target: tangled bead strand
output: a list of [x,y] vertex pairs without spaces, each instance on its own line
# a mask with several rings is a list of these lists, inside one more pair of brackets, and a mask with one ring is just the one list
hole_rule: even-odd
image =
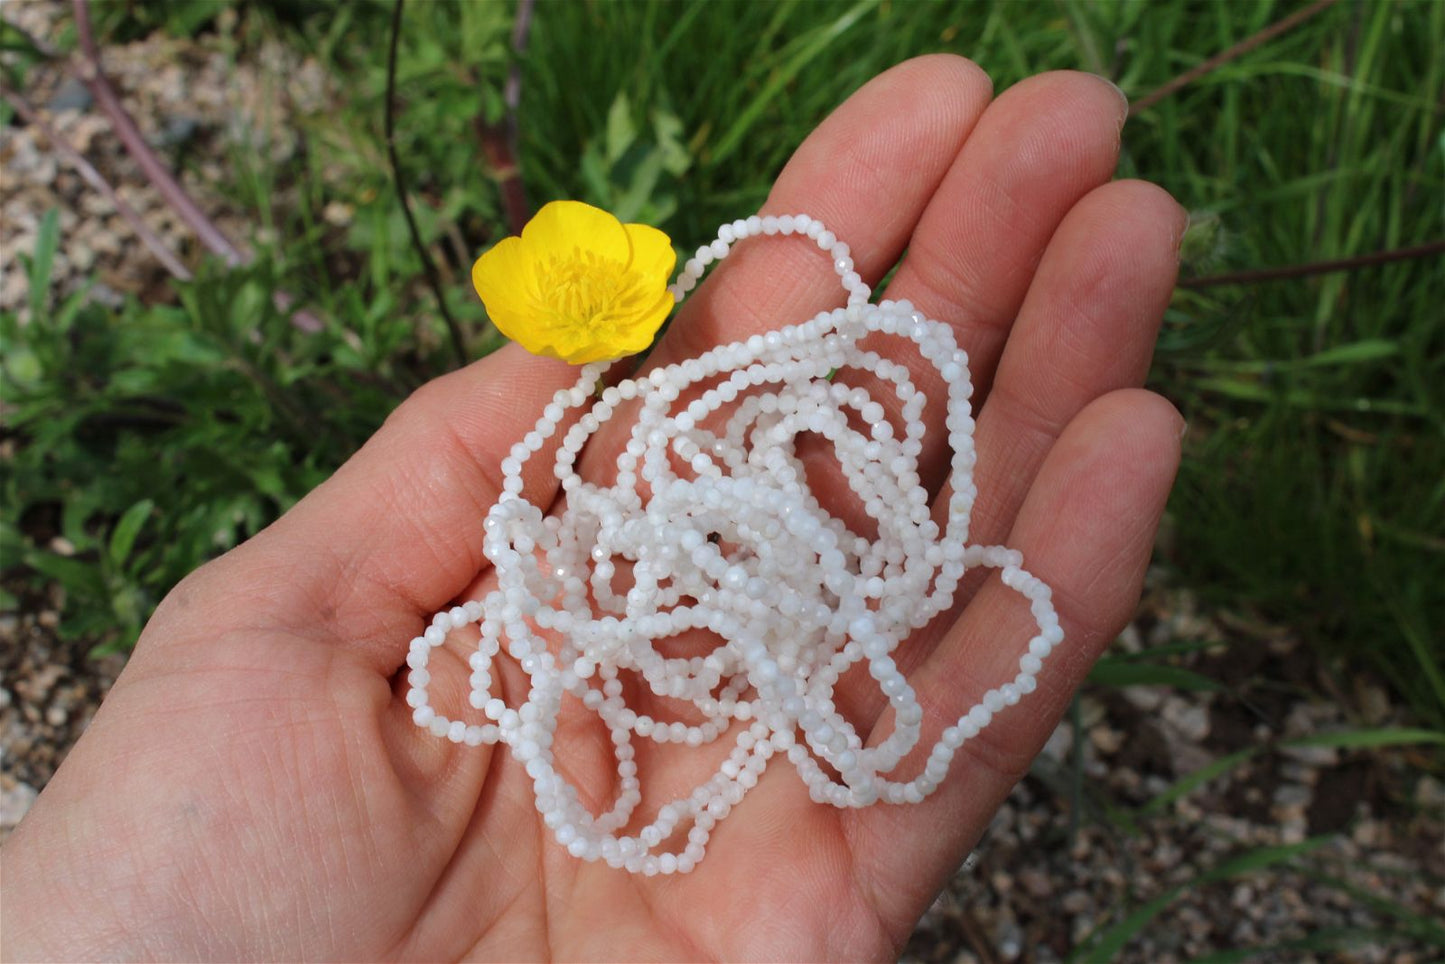
[[[1006,547],[968,545],[968,527],[977,492],[968,360],[947,324],[926,319],[904,300],[874,304],[844,244],[819,221],[803,214],[746,218],[722,226],[715,241],[698,249],[670,288],[679,302],[736,242],[758,236],[801,235],[827,252],[847,294],[847,304],[804,322],[723,346],[595,392],[606,365],[584,366],[574,387],[557,393],[533,428],[502,462],[503,492],[484,520],[484,550],[499,584],[487,597],[441,611],[410,645],[408,701],[416,724],[458,744],[506,743],[533,782],[537,809],[559,843],[574,856],[649,875],[688,872],[701,860],[713,827],[741,801],[777,753],[788,757],[814,800],[840,808],[920,802],[941,784],[956,751],[1004,709],[1033,691],[1044,660],[1064,637],[1046,585],[1022,569],[1022,554]],[[990,690],[938,739],[918,775],[905,781],[889,775],[920,742],[923,708],[891,656],[902,642],[950,605],[963,573],[976,566],[1000,569],[1003,583],[1028,599],[1037,628],[1012,679]],[[948,393],[946,418],[953,490],[944,527],[935,522],[919,474],[925,398],[905,367],[859,345],[870,332],[907,339],[939,373]],[[556,768],[553,747],[562,700],[570,693],[610,731],[619,789],[611,810],[595,816]],[[727,735],[735,744],[717,772],[691,792],[662,806],[647,825],[623,835],[642,799],[633,738],[700,748]],[[471,724],[442,716],[428,701],[428,655],[453,629],[478,622],[481,642],[470,658],[470,703],[488,722]],[[795,441],[804,432],[831,441],[844,479],[878,529],[876,539],[860,538],[811,493]],[[832,693],[842,675],[861,662],[894,711],[894,731],[874,747],[837,709]],[[640,409],[609,486],[582,481],[575,464],[587,440],[625,404]],[[564,494],[560,513],[549,517],[522,497],[522,470],[575,409],[582,412],[561,438],[553,467]],[[703,723],[663,722],[638,712],[623,700],[622,670],[635,672],[653,694],[689,702]],[[503,646],[531,681],[526,701],[513,708],[492,694],[492,665]],[[869,371],[899,404],[902,438],[869,392],[832,379],[849,367]],[[722,640],[706,657],[664,657],[658,641],[702,629]],[[631,587],[614,590],[617,559],[631,566]],[[686,844],[673,853],[665,842],[686,825]]]

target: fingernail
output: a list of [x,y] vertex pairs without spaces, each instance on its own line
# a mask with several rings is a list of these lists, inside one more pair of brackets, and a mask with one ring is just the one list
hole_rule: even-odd
[[1121,105],[1120,114],[1118,124],[1121,130],[1128,118],[1130,103],[1129,98],[1121,88],[1108,78],[1101,75],[1096,75],[1113,89],[1119,97]]
[[1181,422],[1178,436],[1181,441],[1188,435],[1190,428],[1190,424],[1188,421],[1181,418]]

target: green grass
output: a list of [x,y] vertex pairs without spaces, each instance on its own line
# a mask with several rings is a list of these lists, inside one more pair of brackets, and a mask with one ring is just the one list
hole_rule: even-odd
[[[1425,721],[1445,722],[1445,481],[1445,266],[1436,258],[1296,281],[1228,287],[1177,297],[1170,333],[1181,345],[1160,355],[1153,383],[1182,406],[1194,427],[1173,508],[1180,538],[1173,561],[1188,581],[1226,605],[1248,603],[1289,624],[1342,668],[1368,667],[1384,674]],[[1437,4],[1342,4],[1132,121],[1125,139],[1133,172],[1158,181],[1205,218],[1207,233],[1188,268],[1209,272],[1336,258],[1445,238],[1445,154],[1439,100],[1443,74],[1436,53],[1445,41],[1445,9]],[[1241,35],[1221,21],[1240,14],[1239,7],[1211,5],[1201,23],[1155,16],[1150,47],[1175,50],[1177,31],[1210,33],[1219,47]],[[1209,331],[1207,339],[1188,338],[1196,325]]]
[[[1178,293],[1150,383],[1180,404],[1193,426],[1172,511],[1177,540],[1167,559],[1183,580],[1228,607],[1249,606],[1294,627],[1342,671],[1364,668],[1384,675],[1425,723],[1445,724],[1445,591],[1445,271],[1437,258],[1295,280]],[[967,5],[863,0],[833,3],[542,3],[523,66],[520,150],[530,198],[578,197],[658,224],[684,242],[757,205],[790,152],[815,123],[866,79],[907,55],[946,50],[977,58],[1001,87],[1046,68],[1104,71],[1137,97],[1294,9],[1290,4],[1011,3]],[[1343,2],[1136,116],[1125,130],[1122,171],[1166,186],[1194,213],[1184,272],[1204,274],[1341,257],[1445,237],[1445,153],[1439,105],[1445,7],[1426,1],[1402,3]],[[237,150],[231,189],[282,242],[264,252],[255,283],[284,285],[334,323],[321,345],[295,348],[372,377],[387,399],[364,403],[334,445],[311,455],[316,472],[289,475],[234,534],[237,539],[300,494],[362,438],[385,406],[447,363],[442,332],[392,192],[380,136],[389,4],[320,7],[238,6],[239,28],[224,41],[239,52],[274,37],[321,60],[346,94],[335,113],[306,122],[307,151],[287,169],[268,168]],[[503,232],[496,185],[480,156],[474,122],[502,119],[502,87],[510,61],[510,6],[496,3],[410,4],[400,44],[398,139],[424,235],[441,261],[449,303],[480,355],[498,343],[465,281],[468,258]],[[132,504],[126,495],[64,494],[64,487],[128,489],[110,473],[91,482],[75,473],[94,465],[51,457],[10,469],[6,539],[21,540],[18,514],[87,502],[70,534],[103,529]],[[167,19],[106,5],[100,27],[115,36],[214,29],[194,4]],[[177,306],[132,306],[115,326],[201,324],[184,297]],[[278,356],[271,377],[294,411],[306,408],[291,355]],[[54,380],[83,348],[71,344],[37,389],[61,409],[77,401]],[[285,438],[277,418],[246,419],[254,448]],[[174,449],[177,437],[127,425],[125,444]],[[357,213],[345,231],[329,227],[319,213],[328,200],[349,203]],[[285,325],[258,299],[233,330]],[[125,379],[100,393],[121,408],[147,397]],[[152,602],[173,577],[206,554],[165,567],[143,596]],[[146,392],[173,396],[178,386],[157,369]],[[14,328],[8,337],[26,344],[46,336]],[[26,398],[28,389],[8,375],[7,395]],[[85,422],[70,407],[65,425]]]

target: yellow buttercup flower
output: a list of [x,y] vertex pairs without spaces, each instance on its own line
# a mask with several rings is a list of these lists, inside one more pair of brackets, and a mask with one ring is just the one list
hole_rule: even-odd
[[556,201],[546,205],[526,224],[520,237],[505,238],[475,261],[471,280],[498,330],[531,352],[579,364],[622,357],[647,349],[675,302],[666,285],[677,259],[668,236],[654,227],[622,223],[609,213],[578,201]]

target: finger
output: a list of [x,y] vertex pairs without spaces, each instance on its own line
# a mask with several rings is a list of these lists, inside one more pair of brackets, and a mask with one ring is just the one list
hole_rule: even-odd
[[[1061,222],[1080,198],[1109,180],[1116,165],[1126,105],[1117,88],[1097,76],[1058,71],[1025,80],[1001,94],[984,113],[918,223],[906,255],[886,293],[889,299],[910,301],[923,315],[952,325],[959,344],[968,353],[976,406],[985,398],[1002,349],[1033,281],[1034,273]],[[895,342],[874,336],[864,345],[909,366],[915,384],[931,402],[922,412],[926,427],[918,474],[930,492],[936,491],[946,476],[948,457],[944,424],[947,388],[937,370],[913,351],[899,353]],[[880,380],[866,373],[844,372],[839,378],[868,390],[896,420],[903,403]]]
[[[1090,401],[1109,392],[1143,384],[1162,314],[1173,286],[1185,214],[1163,190],[1143,182],[1116,182],[1097,188],[1080,201],[1058,227],[1043,256],[999,362],[994,388],[978,419],[974,481],[979,491],[968,530],[971,544],[1001,543],[1057,435]],[[937,634],[924,632],[909,641],[893,656],[903,672],[912,673],[936,647]],[[846,692],[850,719],[875,720],[887,702],[872,686]],[[971,576],[956,589],[952,612],[960,613],[982,580]],[[934,521],[946,525],[953,489],[947,485],[935,502]]]
[[1047,453],[1060,433],[1089,402],[1113,390],[1143,386],[1177,273],[1179,248],[1188,215],[1163,189],[1141,181],[1123,181],[1097,188],[1071,211],[1050,244],[999,362],[993,388],[979,415],[976,436],[978,459],[974,476],[979,492],[970,526],[970,542],[990,544],[1005,536]]
[[[872,79],[832,113],[800,146],[779,176],[760,214],[806,213],[820,220],[850,247],[857,271],[872,284],[894,265],[907,244],[924,209],[990,101],[992,86],[988,76],[972,62],[950,55],[931,55],[908,61]],[[826,254],[808,239],[771,239],[739,245],[688,301],[655,354],[655,364],[673,363],[723,344],[810,318],[819,311],[843,303],[844,293]]]
[[[1092,663],[1133,613],[1156,531],[1178,463],[1182,421],[1169,403],[1151,393],[1134,390],[1112,393],[1091,403],[1069,426],[1050,452],[1007,540],[1024,553],[1024,567],[1049,585],[1066,637],[1038,675],[1038,689],[1017,706],[1007,708],[976,737],[962,744],[940,789],[918,806],[872,807],[851,813],[850,828],[860,869],[872,885],[881,919],[893,922],[900,939],[976,841],[996,809],[1045,742]],[[990,579],[926,664],[909,678],[925,711],[920,761],[944,727],[952,725],[989,690],[1013,679],[1036,628],[1026,603],[994,577]],[[911,778],[918,765],[909,759],[898,771]]]
[[[931,55],[908,61],[869,81],[838,108],[802,143],[781,173],[760,213],[767,214],[807,213],[823,221],[838,238],[849,242],[856,270],[871,284],[896,263],[927,203],[990,99],[992,82],[974,63],[951,55]],[[760,238],[737,245],[690,296],[648,360],[647,369],[679,362],[715,347],[806,320],[824,309],[844,303],[844,293],[828,256],[808,238]],[[610,479],[609,466],[629,435],[634,407],[622,407],[589,443],[582,464],[590,479]]]
[[1110,179],[1116,165],[1127,103],[1117,88],[1093,74],[1057,72],[1026,79],[1003,93],[987,111],[920,222],[914,241],[889,290],[890,297],[909,299],[928,316],[947,320],[955,327],[960,345],[968,351],[978,399],[986,396],[992,372],[1044,252],[1060,223],[1080,198]]
[[[401,404],[374,436],[330,478],[263,533],[178,587],[177,602],[198,592],[225,596],[238,579],[250,579],[251,599],[234,599],[236,620],[294,620],[295,626],[269,626],[316,636],[338,636],[388,674],[401,662],[410,637],[423,628],[417,620],[453,601],[484,565],[482,520],[502,490],[500,461],[531,429],[556,392],[575,383],[576,370],[562,362],[533,356],[509,344],[481,361],[427,383]],[[538,505],[549,505],[557,486],[546,449],[525,465],[523,495]],[[256,596],[265,594],[274,605],[257,606]]]

